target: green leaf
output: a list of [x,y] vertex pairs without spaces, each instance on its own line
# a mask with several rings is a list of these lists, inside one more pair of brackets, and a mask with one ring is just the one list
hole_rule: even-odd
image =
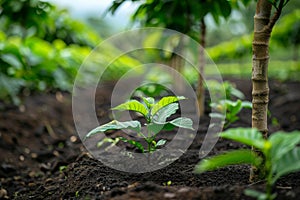
[[[247,189],[244,191],[245,195],[246,195],[250,197],[256,198],[258,200],[266,200],[268,199],[268,195],[265,193],[258,191],[250,189]],[[270,197],[271,199],[275,199],[276,195],[277,194],[273,194]]]
[[222,114],[218,113],[209,113],[209,117],[214,118],[224,119],[226,117]]
[[264,140],[262,135],[258,130],[250,128],[233,128],[221,133],[220,134],[221,137],[239,142],[250,146],[253,146],[262,151],[264,150],[267,142],[268,141]]
[[222,1],[218,1],[220,5],[219,4],[220,8],[221,13],[220,13],[224,18],[228,18],[230,16],[231,12],[231,6],[229,2],[230,1],[224,1],[220,0]]
[[109,130],[113,130],[128,129],[135,130],[133,131],[140,132],[141,130],[141,125],[139,121],[133,121],[121,122],[114,120],[106,124],[100,126],[90,131],[86,136],[86,138],[87,138],[98,133],[102,133]]
[[194,130],[192,126],[193,125],[193,121],[191,119],[184,117],[180,117],[168,122],[160,123],[154,122],[147,125],[148,130],[156,134],[163,130],[167,130],[168,131],[172,130],[176,127],[179,127]]
[[279,159],[285,154],[296,147],[296,145],[300,143],[300,133],[299,131],[295,131],[291,133],[279,132],[273,133],[269,138],[270,143],[271,141],[271,158],[274,163]]
[[153,105],[152,109],[151,110],[151,115],[155,115],[160,109],[168,105],[178,101],[181,100],[186,99],[185,97],[181,96],[166,96],[168,97],[163,97],[160,101]]
[[159,109],[156,113],[152,118],[152,121],[155,123],[161,124],[165,123],[167,118],[171,116],[171,115],[176,113],[176,112],[179,108],[179,107],[178,103],[172,103],[170,104],[169,104]]
[[206,159],[203,160],[196,166],[195,171],[197,173],[202,173],[206,171],[216,170],[216,169],[227,166],[232,165],[245,164],[249,164],[257,166],[262,162],[261,158],[256,155],[253,151],[244,149],[245,150],[237,150],[229,152]]
[[124,103],[117,106],[111,109],[114,110],[118,110],[122,111],[129,110],[138,112],[142,114],[146,117],[148,114],[148,109],[141,103],[136,100],[131,100],[129,101]]
[[125,138],[121,137],[119,137],[119,139],[126,143],[128,143],[139,149],[140,151],[144,152],[144,148],[142,144],[139,142],[133,140],[129,140]]
[[149,109],[153,107],[151,106],[153,106],[155,102],[154,98],[150,97],[145,97],[147,98],[143,97],[142,98],[144,102],[148,108]]
[[115,145],[119,142],[119,138],[115,138],[115,139],[105,137],[105,138],[101,140],[97,143],[97,147],[100,148],[103,144],[108,143],[113,143],[111,144]]
[[22,65],[21,61],[17,58],[18,57],[12,54],[5,54],[1,56],[1,59],[5,62],[9,64],[11,66],[17,69],[21,69],[23,65]]
[[156,134],[163,130],[163,129],[165,125],[165,123],[159,124],[155,123],[151,123],[147,125],[148,132],[149,131],[155,134]]
[[252,109],[252,103],[248,101],[242,101],[242,108],[251,109]]
[[177,127],[179,127],[189,129],[194,130],[192,126],[193,125],[193,121],[189,118],[184,117],[181,117],[177,118],[169,122],[167,122]]
[[228,89],[225,87],[228,91],[229,89],[229,92],[231,95],[236,97],[240,99],[244,99],[245,97],[243,93],[239,90],[235,88],[229,83],[228,82],[228,86],[229,84],[231,85],[226,87],[230,87]]
[[164,139],[162,139],[160,140],[156,143],[156,147],[161,146],[162,146],[168,141]]
[[299,148],[295,148],[288,152],[283,155],[277,162],[273,163],[273,173],[275,173],[275,175],[272,181],[273,183],[273,185],[276,181],[278,179],[282,176],[292,172],[295,172],[300,170],[300,148],[298,147]]
[[227,108],[227,109],[230,113],[231,115],[235,115],[239,113],[242,108],[242,101],[240,100],[234,101],[236,102],[229,100],[225,100],[225,104]]

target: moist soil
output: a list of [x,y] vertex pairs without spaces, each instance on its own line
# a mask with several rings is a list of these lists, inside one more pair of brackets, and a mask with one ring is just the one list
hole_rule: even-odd
[[[199,150],[206,133],[209,122],[208,111],[200,120],[199,129],[196,136],[188,150],[176,161],[164,168],[152,172],[142,173],[127,173],[111,169],[92,157],[84,147],[76,132],[72,116],[71,94],[62,92],[55,92],[48,94],[36,94],[24,97],[24,105],[17,107],[6,104],[0,103],[0,193],[0,199],[113,199],[118,200],[137,199],[228,199],[232,200],[239,199],[253,199],[243,194],[245,189],[254,189],[263,191],[265,182],[252,183],[248,182],[250,166],[244,165],[227,167],[211,172],[196,175],[193,171],[195,166],[200,160]],[[292,131],[300,128],[300,95],[299,90],[300,82],[281,82],[270,80],[270,99],[269,108],[271,113],[269,127],[270,133],[279,130]],[[277,194],[277,199],[300,199],[300,173],[294,173],[281,178],[273,189]],[[99,87],[96,96],[96,109],[99,119],[108,121],[110,114],[110,99],[114,84],[109,82]],[[231,149],[246,148],[243,145],[223,139],[219,140],[209,155],[215,155]],[[251,97],[251,81],[230,78],[229,80],[236,84],[237,88],[245,94],[248,101]],[[251,110],[244,110],[239,115],[240,119],[231,126],[233,127],[251,127]]]

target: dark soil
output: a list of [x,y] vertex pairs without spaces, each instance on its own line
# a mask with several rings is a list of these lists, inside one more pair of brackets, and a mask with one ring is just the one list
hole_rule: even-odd
[[[116,199],[124,200],[131,199],[229,199],[252,199],[244,195],[243,190],[249,188],[263,190],[264,182],[250,184],[248,180],[250,166],[233,166],[202,174],[194,174],[193,169],[199,161],[199,150],[205,135],[209,120],[207,116],[202,117],[198,133],[193,143],[185,154],[172,164],[162,169],[152,172],[140,174],[133,174],[117,171],[107,167],[100,162],[92,158],[83,146],[75,131],[72,115],[70,94],[58,92],[54,94],[31,95],[25,98],[23,106],[17,107],[0,104],[1,111],[0,116],[0,199]],[[270,118],[270,133],[279,130],[292,131],[300,128],[300,103],[299,82],[290,82],[282,83],[275,81],[270,81],[271,90],[269,107],[272,114]],[[295,173],[284,177],[278,181],[274,189],[278,194],[277,199],[300,199],[300,173]],[[110,96],[113,86],[110,82],[98,89],[97,113],[99,117],[109,120]],[[245,146],[229,141],[220,139],[209,155],[217,154],[226,150],[239,148]],[[241,112],[239,121],[231,126],[251,127],[251,114],[250,110]],[[250,101],[251,89],[250,81],[231,79],[246,96]],[[277,120],[279,124],[273,122]]]

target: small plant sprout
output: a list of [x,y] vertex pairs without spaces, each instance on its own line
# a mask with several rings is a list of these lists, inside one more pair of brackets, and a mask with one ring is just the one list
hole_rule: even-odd
[[238,114],[243,108],[250,109],[252,109],[252,103],[248,101],[240,100],[245,98],[244,94],[239,90],[235,88],[235,86],[231,83],[227,81],[220,83],[216,81],[210,79],[207,83],[210,89],[213,94],[220,93],[222,93],[222,87],[225,91],[225,95],[226,93],[225,99],[215,103],[210,103],[210,107],[212,108],[213,112],[208,115],[212,118],[216,118],[225,119],[224,124],[224,128],[228,128],[229,125],[233,123],[239,119]]
[[260,200],[271,200],[275,198],[277,194],[272,194],[272,188],[278,179],[284,175],[300,170],[300,147],[296,145],[300,144],[300,131],[296,131],[289,133],[282,132],[280,131],[272,134],[267,140],[263,138],[263,136],[258,130],[249,128],[237,128],[235,129],[230,129],[219,134],[223,138],[233,140],[256,148],[261,153],[257,153],[249,149],[245,149],[235,150],[203,160],[196,166],[195,173],[201,173],[213,170],[230,165],[245,164],[250,164],[259,169],[260,176],[266,180],[266,189],[265,193],[252,190],[245,190],[245,194],[256,198]]
[[163,183],[163,186],[171,186],[172,185],[172,181],[170,180],[168,181]]
[[79,191],[76,191],[75,193],[75,197],[78,198],[79,196]]
[[235,101],[227,100],[223,100],[217,103],[211,103],[210,105],[216,112],[210,113],[209,116],[213,118],[219,118],[223,119],[224,117],[222,113],[226,113],[225,116],[224,128],[226,128],[231,124],[238,120],[239,119],[238,114],[243,108],[250,109],[252,109],[252,103],[248,101],[243,101],[239,99]]
[[104,141],[103,140],[98,143],[98,146],[100,146],[105,142],[110,142],[115,144],[121,141],[128,143],[132,145],[144,153],[147,152],[153,152],[159,147],[163,146],[167,141],[163,139],[157,141],[156,138],[158,134],[161,130],[172,130],[176,127],[184,128],[193,130],[193,121],[189,118],[183,117],[179,117],[169,121],[166,120],[172,115],[175,114],[179,107],[178,101],[186,99],[185,97],[181,96],[168,96],[164,97],[157,102],[153,98],[149,97],[142,97],[142,103],[136,100],[131,100],[112,108],[112,110],[127,111],[134,111],[141,114],[145,118],[146,122],[145,123],[146,131],[142,133],[142,127],[140,122],[136,120],[122,122],[114,120],[106,124],[104,124],[96,128],[89,132],[86,136],[87,138],[99,133],[103,133],[109,130],[125,130],[127,129],[132,130],[147,143],[147,149],[140,142],[133,140],[127,139],[123,137],[118,137],[114,139],[108,138]]

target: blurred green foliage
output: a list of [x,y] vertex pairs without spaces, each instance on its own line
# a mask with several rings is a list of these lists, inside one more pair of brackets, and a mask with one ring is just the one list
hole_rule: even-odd
[[62,39],[67,45],[75,43],[81,45],[95,46],[100,40],[97,34],[92,29],[81,22],[71,18],[67,10],[60,10],[48,2],[37,0],[0,0],[0,6],[1,10],[0,17],[0,26],[1,30],[5,30],[5,33],[9,36],[13,35],[22,37],[23,38],[34,36],[52,43],[55,39]]
[[227,19],[230,15],[233,9],[239,9],[245,5],[247,5],[253,0],[232,0],[228,1],[222,0],[213,0],[215,1],[207,0],[196,1],[168,0],[149,0],[145,1],[139,0],[114,0],[108,11],[114,14],[120,7],[124,3],[130,1],[134,3],[138,3],[139,5],[132,16],[133,20],[140,23],[142,26],[157,27],[162,27],[178,31],[182,33],[187,34],[194,38],[194,39],[198,40],[200,35],[200,24],[201,20],[209,14],[212,16],[214,21],[219,24],[221,19]]
[[84,59],[89,53],[93,47],[101,40],[92,30],[84,24],[71,18],[66,10],[59,10],[49,3],[36,0],[2,0],[0,3],[1,12],[0,13],[0,25],[1,29],[0,34],[0,85],[1,89],[0,94],[0,98],[7,101],[12,100],[14,104],[20,104],[19,94],[23,91],[46,91],[50,89],[70,90],[72,87],[73,80],[80,65]]
[[72,83],[78,68],[83,60],[90,52],[90,48],[86,46],[71,45],[67,46],[62,40],[56,39],[52,44],[46,41],[36,37],[28,37],[23,39],[18,36],[13,36],[7,37],[4,32],[0,32],[2,37],[0,39],[0,63],[1,67],[0,71],[1,79],[0,85],[2,89],[0,94],[0,98],[4,99],[8,97],[16,104],[20,103],[17,96],[21,90],[25,88],[31,91],[43,91],[54,88],[62,90],[70,90],[72,87]]
[[206,49],[210,57],[216,62],[222,60],[222,61],[226,61],[243,57],[246,55],[251,55],[252,49],[252,34],[250,35],[245,35],[239,38],[235,38],[229,41],[226,41],[212,47]]
[[278,43],[282,46],[286,48],[286,47],[293,46],[294,48],[294,59],[297,59],[298,55],[297,54],[297,48],[299,48],[300,44],[300,9],[297,9],[292,12],[283,16],[281,20],[279,22],[274,28],[274,32],[272,36],[274,42]]
[[[70,91],[78,69],[94,47],[102,40],[94,30],[82,22],[72,19],[66,10],[59,10],[54,6],[47,2],[36,0],[0,0],[0,67],[0,99],[7,102],[11,101],[16,105],[20,104],[20,94],[26,91],[27,94],[33,91],[45,92],[50,90],[57,90]],[[125,56],[116,60],[106,74],[107,79],[114,78],[121,75],[133,62],[133,60]],[[107,67],[100,64],[103,59],[110,59],[108,52],[98,52],[95,59],[98,63],[92,67],[96,68]],[[117,51],[112,46],[110,51]],[[82,77],[86,79],[90,77]]]
[[[284,60],[291,59],[297,60],[298,56],[298,51],[300,44],[300,11],[298,8],[292,12],[283,16],[273,29],[271,41],[272,44],[270,48],[271,54],[277,52],[283,55],[280,59],[285,58]],[[237,38],[234,38],[228,41],[222,42],[214,46],[207,48],[207,51],[211,58],[216,62],[220,61],[225,62],[231,61],[234,59],[238,59],[243,58],[251,54],[252,50],[252,42],[253,34],[248,34]],[[293,47],[289,55],[282,51],[282,46],[286,49],[290,50],[290,47]],[[278,56],[275,57],[278,58]]]

